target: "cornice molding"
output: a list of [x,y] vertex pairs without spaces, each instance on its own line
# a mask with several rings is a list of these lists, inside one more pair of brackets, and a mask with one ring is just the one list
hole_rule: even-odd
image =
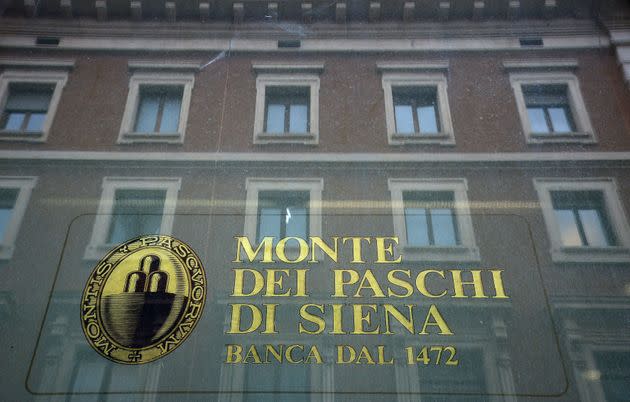
[[44,69],[49,70],[53,69],[60,70],[72,70],[75,66],[75,59],[62,59],[40,58],[12,58],[0,57],[0,68],[21,69]]
[[389,164],[404,163],[442,163],[463,164],[472,163],[477,164],[520,163],[591,162],[630,162],[630,152],[528,152],[506,153],[354,153],[299,153],[251,152],[247,153],[229,152],[131,152],[71,151],[38,151],[0,150],[0,160],[11,161],[19,160],[38,161],[112,161],[145,162],[182,162],[189,163],[222,162],[303,163],[385,163]]

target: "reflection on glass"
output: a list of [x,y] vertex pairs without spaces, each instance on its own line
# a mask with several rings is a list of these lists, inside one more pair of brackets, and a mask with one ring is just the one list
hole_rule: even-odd
[[428,192],[420,191],[418,192],[404,192],[403,195],[407,241],[408,245],[413,246],[453,246],[459,244],[457,232],[456,219],[453,207],[453,192],[445,191]]
[[[72,387],[72,392],[77,393],[82,393],[95,392],[95,390],[102,390],[104,379],[105,381],[105,365],[103,362],[91,361],[83,361],[76,367],[75,375]],[[75,395],[69,400],[76,401],[97,401],[100,399],[99,395]]]
[[19,189],[8,189],[0,189],[0,242],[4,237],[7,229],[10,222],[17,197]]
[[133,189],[129,190],[116,190],[114,204],[113,212],[108,239],[108,243],[119,243],[138,235],[151,234],[159,233],[161,225],[166,193],[166,190],[140,190]]
[[600,376],[600,382],[604,392],[607,402],[618,402],[627,401],[630,395],[630,351],[601,351],[595,353],[595,357],[596,365],[599,370]]
[[[487,368],[483,366],[484,358],[484,350],[476,348],[468,348],[458,347],[459,359],[460,363],[457,368],[457,375],[454,379],[451,371],[452,367],[441,365],[434,365],[422,366],[419,368],[420,384],[421,391],[428,393],[434,392],[441,393],[456,393],[458,392],[483,394],[488,392],[486,381],[486,372]],[[482,402],[490,400],[484,395],[467,396],[439,395],[422,395],[421,400],[424,402],[450,402],[454,401],[461,402]]]
[[563,246],[577,246],[600,247],[614,246],[616,242],[606,211],[603,193],[599,191],[553,191],[551,194],[554,211]]
[[284,124],[285,106],[282,104],[269,104],[267,108],[267,117],[266,124],[267,122],[266,132],[273,133],[280,133],[284,132]]
[[522,88],[527,110],[529,122],[532,132],[537,133],[568,133],[576,131],[572,120],[570,104],[568,96],[568,89],[566,85],[524,85]]
[[36,132],[42,130],[48,108],[54,89],[54,85],[46,84],[11,84],[9,87],[9,92],[4,109],[2,120],[2,129],[7,130]]
[[414,133],[414,122],[412,109],[411,105],[403,105],[397,104],[394,109],[395,111],[396,129],[397,133],[406,134]]
[[274,237],[275,240],[285,237],[294,237],[307,238],[309,232],[308,217],[309,209],[308,211],[309,192],[277,191],[262,191],[259,193],[258,206],[258,219],[257,238],[259,242],[265,237]]
[[400,134],[436,134],[440,131],[437,106],[437,91],[435,87],[396,87],[392,89],[396,127],[396,132]]
[[149,86],[141,86],[140,91],[140,98],[136,118],[135,131],[140,133],[165,132],[177,132],[181,107],[183,88],[178,86],[173,87]]
[[438,125],[435,105],[430,106],[419,106],[417,109],[420,132],[423,133],[438,133]]
[[309,104],[310,88],[306,87],[268,87],[266,90],[266,99],[265,132],[270,133],[292,133],[303,134],[309,132]]
[[290,108],[290,120],[289,131],[292,133],[306,133],[308,124],[308,108],[306,104],[293,104]]

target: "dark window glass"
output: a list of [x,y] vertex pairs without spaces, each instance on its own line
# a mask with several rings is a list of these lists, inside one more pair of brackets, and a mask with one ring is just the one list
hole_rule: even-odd
[[179,86],[141,86],[134,131],[142,133],[174,133],[178,131],[179,122],[183,92],[183,87]]
[[0,189],[0,242],[3,239],[11,219],[19,191],[18,189],[8,189]]
[[437,89],[434,87],[394,87],[392,90],[396,127],[396,132],[400,134],[434,134],[440,132],[439,118],[437,102]]
[[258,241],[265,237],[271,236],[277,239],[285,237],[294,237],[307,238],[309,231],[309,209],[308,205],[309,201],[309,192],[269,191],[260,191],[258,201],[258,216],[257,237]]
[[9,85],[9,92],[2,117],[2,129],[11,131],[32,132],[37,132],[42,131],[47,112],[54,89],[54,85],[48,84],[29,84],[15,83]]
[[310,89],[307,87],[267,87],[265,94],[266,98],[265,127],[265,132],[270,133],[296,133],[301,134],[308,133],[310,129],[309,125],[310,113]]
[[576,131],[571,111],[570,103],[568,97],[568,89],[566,85],[525,85],[522,87],[531,128],[534,133],[568,133]]
[[603,193],[599,191],[551,191],[553,207],[556,219],[559,228],[561,240],[564,246],[580,246],[603,247],[616,245],[616,240],[606,211]]
[[159,233],[162,221],[166,192],[165,190],[153,190],[121,189],[115,191],[115,196],[112,219],[110,224],[108,240],[109,243],[121,243],[135,236],[149,234],[154,234]]
[[597,367],[600,373],[600,380],[607,402],[617,402],[628,401],[630,394],[630,352],[616,351],[595,352],[595,358]]
[[408,245],[413,246],[451,246],[459,244],[459,238],[454,207],[454,200],[453,193],[449,191],[442,191],[430,192],[420,191],[418,192],[404,192],[403,196],[407,241]]

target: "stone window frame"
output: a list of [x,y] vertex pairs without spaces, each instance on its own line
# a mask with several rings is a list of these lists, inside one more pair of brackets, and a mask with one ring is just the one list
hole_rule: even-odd
[[[455,145],[455,138],[448,96],[448,84],[447,73],[450,64],[446,61],[436,61],[438,62],[410,63],[385,62],[377,64],[377,68],[382,74],[382,86],[384,93],[385,116],[388,142],[391,145],[421,144],[450,146]],[[394,108],[393,87],[419,87],[422,86],[436,87],[439,126],[440,132],[433,134],[399,134],[396,129],[396,124]]]
[[[192,90],[194,86],[195,77],[193,73],[177,72],[158,72],[140,71],[132,74],[129,81],[129,89],[117,142],[119,144],[144,143],[160,143],[183,144],[185,136],[192,94]],[[134,131],[140,99],[140,90],[141,86],[171,86],[175,87],[179,86],[183,87],[179,120],[177,132],[173,133],[162,133],[158,132],[144,133],[139,133]]]
[[[422,179],[412,178],[389,178],[388,185],[391,195],[391,200],[394,231],[399,240],[398,248],[402,250],[403,260],[416,261],[442,261],[475,262],[480,261],[480,253],[476,243],[474,231],[467,193],[468,187],[466,178],[426,178]],[[408,246],[407,241],[403,194],[407,191],[420,191],[424,192],[441,191],[449,191],[453,193],[455,215],[459,236],[460,244],[455,246]]]
[[11,217],[6,229],[4,236],[0,241],[0,259],[11,259],[15,248],[15,243],[33,190],[38,181],[37,177],[27,176],[0,176],[0,189],[17,189],[18,193],[14,205]]
[[[510,73],[509,78],[513,90],[521,125],[527,144],[543,144],[574,143],[591,144],[597,141],[581,91],[578,78],[570,71],[526,71]],[[566,85],[572,119],[575,125],[575,131],[570,133],[533,133],[530,124],[522,85]]]
[[177,177],[104,177],[102,183],[102,189],[101,196],[98,207],[90,240],[86,249],[85,255],[85,259],[99,259],[116,244],[107,243],[107,237],[111,222],[111,218],[115,203],[115,194],[117,190],[166,190],[165,200],[163,210],[160,234],[170,235],[172,231],[178,195],[181,185],[181,178]]
[[[323,63],[301,64],[282,63],[278,64],[254,63],[252,67],[256,74],[256,90],[253,141],[254,144],[294,144],[319,145],[319,107],[320,75],[324,68]],[[309,87],[309,133],[265,133],[266,105],[266,87]]]
[[257,244],[258,207],[259,193],[262,191],[284,191],[288,192],[301,191],[309,191],[309,231],[308,236],[322,236],[322,195],[324,184],[322,178],[257,178],[251,177],[246,179],[246,199],[245,210],[244,235],[249,239],[252,244]]
[[41,131],[32,132],[8,130],[0,129],[0,141],[45,142],[48,138],[60,101],[63,89],[67,83],[68,77],[68,72],[52,70],[36,71],[13,70],[9,69],[3,72],[0,76],[0,112],[4,113],[5,106],[9,96],[10,88],[10,84],[47,84],[54,85],[54,89],[50,101]]
[[[617,184],[615,178],[534,178],[533,180],[540,204],[550,244],[550,252],[552,260],[559,263],[619,263],[630,262],[630,227],[620,197]],[[610,225],[618,245],[603,247],[581,246],[563,246],[553,207],[551,196],[551,191],[602,191],[604,202]]]

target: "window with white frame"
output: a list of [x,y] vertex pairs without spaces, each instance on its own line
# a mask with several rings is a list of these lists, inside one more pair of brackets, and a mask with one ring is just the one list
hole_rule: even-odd
[[[533,67],[547,66],[543,63],[506,62],[503,64],[509,68],[527,66],[531,71],[521,71],[510,74],[510,81],[514,91],[516,103],[524,134],[528,143],[532,144],[549,143],[591,143],[595,142],[595,137],[580,89],[577,77],[569,71],[538,71]],[[553,67],[557,64],[551,64],[549,68]]]
[[86,258],[97,258],[114,245],[120,243],[137,236],[151,234],[171,234],[177,197],[181,182],[181,178],[127,178],[105,177],[103,181],[101,198],[98,209],[90,242],[86,252]]
[[455,143],[448,99],[447,82],[445,72],[448,68],[448,63],[444,62],[428,63],[380,63],[376,66],[382,73],[382,84],[384,92],[385,112],[388,140],[393,145],[414,144],[432,144],[451,145]]
[[2,113],[0,117],[0,140],[13,140],[42,142],[47,139],[60,98],[68,76],[67,72],[61,71],[14,71],[10,70],[4,72],[0,77],[0,109]]
[[129,92],[118,140],[118,143],[150,142],[183,143],[185,134],[191,97],[192,88],[194,84],[194,75],[190,73],[152,72],[137,72],[132,75],[129,85]]
[[317,144],[319,140],[319,93],[320,83],[319,74],[324,69],[322,64],[286,65],[254,64],[253,67],[257,74],[254,131],[253,141],[257,144],[278,143],[286,143]]
[[609,178],[599,179],[543,179],[534,179],[550,240],[552,260],[559,262],[630,262],[630,236],[628,223],[618,195],[615,181]]
[[33,189],[37,181],[36,177],[0,177],[0,259],[8,259],[12,256],[20,226],[24,215]]
[[274,242],[283,237],[297,237],[306,239],[310,236],[321,236],[321,205],[323,186],[323,180],[319,178],[289,178],[285,179],[263,178],[248,178],[246,183],[247,191],[245,224],[244,233],[252,243],[258,243],[265,237],[274,237]]
[[394,224],[394,231],[399,239],[399,244],[404,253],[405,259],[411,260],[444,261],[479,261],[479,251],[476,245],[467,197],[467,183],[465,179],[390,179],[388,183],[392,198],[392,208]]

